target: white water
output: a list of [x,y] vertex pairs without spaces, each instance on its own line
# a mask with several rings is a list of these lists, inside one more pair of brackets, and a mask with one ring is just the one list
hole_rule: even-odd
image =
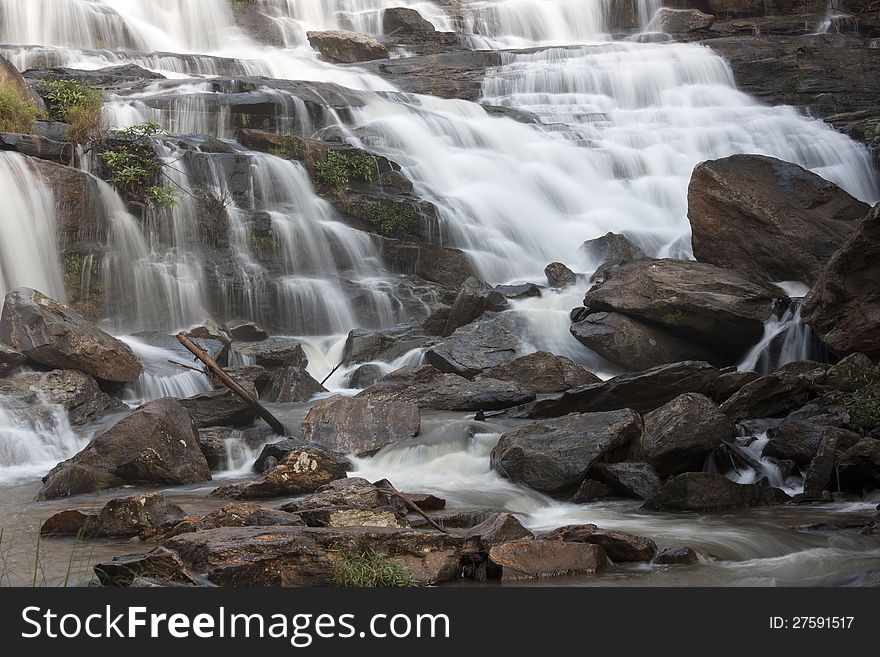
[[177,352],[147,344],[138,338],[130,336],[122,336],[121,338],[141,360],[144,369],[137,381],[128,385],[127,401],[133,405],[138,405],[144,402],[167,397],[180,398],[187,398],[212,390],[213,386],[205,375],[188,368],[196,367],[193,360],[184,358]]

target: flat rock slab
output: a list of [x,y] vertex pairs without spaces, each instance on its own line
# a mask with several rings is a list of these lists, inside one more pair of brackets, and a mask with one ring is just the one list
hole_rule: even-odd
[[492,548],[489,553],[489,560],[502,570],[502,581],[588,574],[594,573],[604,566],[607,560],[605,552],[600,546],[584,543],[566,543],[558,541],[536,540],[527,540],[505,543]]

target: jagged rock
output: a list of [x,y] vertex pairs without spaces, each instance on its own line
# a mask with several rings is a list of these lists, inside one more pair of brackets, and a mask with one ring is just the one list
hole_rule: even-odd
[[661,7],[655,14],[651,21],[649,27],[670,34],[678,34],[707,29],[711,26],[715,19],[713,15],[707,14],[695,9],[674,9],[667,7]]
[[408,367],[397,370],[387,375],[378,382],[361,392],[358,396],[387,401],[411,402],[423,409],[466,411],[487,411],[505,409],[535,400],[535,393],[510,382],[484,377],[475,382],[454,374],[443,373],[429,365],[418,367]]
[[302,444],[296,446],[277,462],[276,466],[266,471],[255,480],[243,483],[223,486],[210,493],[212,497],[244,500],[251,499],[264,499],[276,497],[285,497],[314,492],[323,486],[337,479],[344,478],[351,463],[343,456],[317,445]]
[[489,552],[490,561],[501,568],[503,581],[594,573],[604,566],[607,559],[603,549],[595,545],[583,543],[566,543],[558,541],[536,540],[523,540],[525,541],[510,542],[495,546]]
[[406,515],[408,508],[400,498],[373,484],[362,478],[353,477],[336,480],[320,488],[312,494],[281,506],[282,510],[294,513],[301,513],[309,510],[338,508],[357,509],[388,509],[400,516]]
[[375,330],[363,329],[354,329],[349,334],[344,347],[342,362],[347,365],[375,361],[389,362],[401,357],[412,351],[421,347],[430,339],[426,332],[416,322],[411,321],[386,329]]
[[175,550],[195,569],[206,572],[209,580],[221,586],[327,586],[335,582],[339,562],[348,556],[362,554],[369,549],[376,550],[404,568],[419,584],[433,584],[457,578],[462,557],[478,552],[473,540],[431,530],[380,528],[354,528],[246,527],[242,528],[224,528],[184,534],[171,538],[165,545]]
[[226,325],[228,332],[235,341],[244,342],[257,342],[268,339],[269,335],[265,328],[255,322],[240,320],[231,322]]
[[382,367],[377,364],[365,364],[357,368],[348,378],[348,387],[355,389],[365,389],[381,380],[385,376],[385,372]]
[[825,376],[824,385],[831,389],[846,392],[855,391],[864,384],[865,377],[870,375],[875,366],[871,359],[861,353],[856,353],[846,357],[828,369]]
[[660,477],[666,477],[688,471],[702,471],[706,457],[725,441],[733,441],[737,434],[733,423],[712,400],[702,394],[687,393],[674,399],[658,409],[644,416],[644,430],[639,438],[632,446],[632,454],[635,459],[647,461],[655,470]]
[[577,281],[577,277],[575,273],[570,270],[564,263],[555,262],[549,264],[545,269],[545,275],[551,288],[555,288],[559,289],[569,287],[575,285]]
[[656,544],[650,539],[620,531],[602,529],[594,524],[572,525],[562,527],[540,536],[542,540],[561,541],[567,543],[584,543],[596,545],[602,547],[610,559],[616,563],[646,562],[651,561],[657,550]]
[[629,370],[643,370],[669,363],[679,362],[685,360],[718,360],[711,350],[699,345],[680,338],[658,327],[619,313],[600,312],[591,314],[571,325],[570,331],[573,337],[583,344],[611,362]]
[[700,163],[693,172],[688,197],[694,254],[698,261],[732,269],[746,269],[759,272],[772,280],[794,280],[812,283],[823,266],[844,243],[870,208],[834,184],[799,166],[773,158],[756,155],[735,155],[727,158]]
[[657,260],[644,259],[613,266],[606,270],[605,279],[587,293],[584,305],[592,311],[618,312],[661,325],[668,332],[707,347],[735,362],[762,337],[765,322],[772,314],[775,302],[786,297],[781,289],[745,274],[703,263],[679,260]]
[[441,342],[428,350],[425,355],[426,361],[442,372],[456,374],[471,379],[488,369],[508,364],[522,354],[521,340],[515,332],[514,321],[502,314],[461,327]]
[[699,557],[696,551],[689,547],[683,546],[674,546],[676,547],[663,548],[659,550],[654,560],[654,564],[667,565],[693,565],[699,562]]
[[26,364],[28,359],[21,353],[3,344],[0,344],[0,377],[5,376]]
[[[842,429],[842,419],[836,415],[829,414],[815,416],[804,420],[786,419],[777,427],[768,429],[768,441],[762,452],[763,456],[781,460],[789,460],[802,467],[808,466],[818,450],[825,430],[830,427]],[[853,434],[857,440],[859,434]]]
[[491,454],[491,467],[503,477],[538,490],[554,493],[560,493],[578,486],[593,465],[608,454],[621,453],[642,434],[642,420],[638,414],[628,409],[610,412],[574,414],[558,419],[539,422],[503,434]]
[[662,486],[662,482],[654,469],[650,464],[641,462],[623,462],[619,463],[598,463],[590,471],[590,475],[595,477],[611,488],[614,493],[620,496],[647,499],[654,495]]
[[790,497],[779,489],[766,487],[755,484],[738,484],[719,474],[688,472],[674,477],[665,483],[659,491],[645,502],[642,508],[657,511],[712,511],[778,504],[788,501]]
[[83,450],[75,456],[57,465],[43,479],[43,486],[39,494],[39,499],[52,499],[117,487],[128,484],[151,485],[181,485],[211,479],[210,469],[200,448],[196,428],[188,412],[177,400],[161,399],[144,405],[96,438]]
[[878,204],[845,243],[820,271],[816,283],[804,302],[802,314],[804,320],[830,349],[840,356],[861,352],[873,360],[880,359],[880,308],[880,204]]
[[297,367],[304,368],[308,366],[308,359],[299,341],[292,338],[277,338],[277,337],[250,343],[236,343],[233,348],[237,353],[254,359],[257,365],[270,369],[285,367]]
[[[180,400],[181,405],[186,408],[198,428],[204,428],[220,426],[240,427],[251,425],[257,416],[256,410],[237,395],[227,389],[220,389],[203,393]],[[252,388],[250,392],[256,397],[256,389]]]
[[613,492],[609,486],[599,481],[591,479],[585,479],[570,499],[570,502],[576,504],[584,504],[593,502],[610,496]]
[[806,403],[810,397],[811,387],[809,380],[805,377],[782,371],[778,371],[747,384],[721,405],[721,410],[736,422],[748,419],[778,417]]
[[466,537],[478,539],[483,551],[489,552],[495,546],[514,541],[528,540],[534,538],[533,534],[522,526],[520,522],[512,515],[508,513],[500,513],[467,530]]
[[169,537],[191,532],[202,531],[224,527],[260,527],[283,526],[304,526],[301,516],[282,510],[274,509],[251,503],[236,502],[228,505],[199,517],[190,517],[179,523],[171,529]]
[[798,501],[830,501],[832,487],[836,489],[836,484],[833,480],[838,460],[843,453],[859,443],[859,435],[849,431],[832,427],[826,427],[821,431],[819,446],[809,465],[806,470],[803,495],[798,496]]
[[580,250],[591,262],[595,264],[597,269],[607,264],[614,264],[636,260],[647,257],[644,251],[623,235],[610,232],[601,237],[586,241],[581,245]]
[[127,383],[137,379],[142,369],[140,361],[128,346],[104,332],[77,312],[49,298],[37,291],[25,288],[21,288],[7,293],[0,321],[0,340],[26,356],[32,361],[58,369],[76,369],[100,379],[113,382]]
[[320,401],[313,406],[303,422],[301,432],[304,439],[317,443],[336,451],[362,456],[372,455],[384,447],[418,435],[420,430],[420,411],[418,406],[410,402],[381,400],[375,397],[349,397],[336,396]]
[[722,403],[728,399],[746,385],[760,378],[759,373],[752,371],[733,371],[731,372],[723,372],[713,383],[710,396],[717,403]]
[[387,48],[371,36],[354,32],[339,30],[332,30],[328,31],[308,31],[307,35],[310,45],[326,59],[335,63],[352,63],[382,59],[386,59],[390,56]]
[[0,387],[0,392],[25,404],[34,406],[48,412],[45,406],[54,404],[63,407],[71,424],[75,426],[88,424],[108,414],[125,410],[126,406],[120,401],[111,397],[102,391],[92,377],[77,370],[55,370],[46,373],[36,372],[22,372],[13,377],[6,379]]
[[311,400],[315,395],[326,392],[325,388],[304,369],[299,367],[287,367],[274,373],[268,385],[261,395],[262,399],[269,402],[281,403],[304,402]]
[[845,489],[860,493],[864,491],[880,487],[880,440],[873,438],[865,437],[848,449],[838,460],[837,472],[841,487]]
[[681,394],[689,392],[708,394],[712,384],[719,374],[719,370],[708,363],[697,361],[684,361],[679,363],[659,366],[642,372],[620,375],[602,383],[590,384],[567,391],[558,397],[537,401],[509,412],[513,417],[526,418],[557,417],[570,413],[603,411],[630,408],[639,412],[649,412],[661,406]]
[[442,336],[450,336],[455,330],[472,322],[487,312],[496,312],[504,310],[508,305],[506,297],[487,284],[471,276],[465,281],[456,298],[450,310]]
[[485,378],[512,382],[536,393],[560,392],[583,385],[600,382],[601,379],[569,359],[546,352],[538,352],[517,358],[507,364],[488,369],[476,379],[477,383]]
[[161,583],[170,583],[195,586],[196,582],[186,571],[185,565],[178,555],[173,551],[162,547],[158,547],[145,554],[134,554],[114,557],[110,562],[97,564],[93,569],[101,585],[108,586],[127,587],[132,586],[135,580],[144,579],[154,580]]
[[146,530],[152,530],[177,523],[184,518],[185,513],[179,506],[167,500],[162,492],[148,495],[138,495],[111,500],[98,512],[67,510],[53,515],[41,526],[40,533],[44,536],[76,536],[82,538],[124,537],[134,537]]
[[224,440],[226,434],[223,430],[210,429],[199,431],[199,442],[201,450],[211,471],[214,472],[224,469],[228,461],[228,453],[226,444]]

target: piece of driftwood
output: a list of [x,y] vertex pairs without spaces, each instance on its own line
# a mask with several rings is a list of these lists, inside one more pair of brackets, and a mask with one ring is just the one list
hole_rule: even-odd
[[410,498],[396,489],[387,479],[374,484],[384,491],[397,497],[404,501],[411,509],[421,516],[432,526],[443,533],[449,534],[450,532],[438,524],[431,518]]
[[177,336],[178,341],[199,360],[206,366],[209,372],[231,391],[242,399],[254,409],[257,413],[278,435],[287,436],[288,432],[282,423],[247,390],[226,373],[207,352],[202,349],[188,337],[182,333]]

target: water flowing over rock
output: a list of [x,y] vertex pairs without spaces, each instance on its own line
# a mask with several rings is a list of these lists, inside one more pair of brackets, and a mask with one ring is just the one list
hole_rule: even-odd
[[403,401],[385,401],[369,396],[351,398],[336,396],[320,401],[312,407],[302,425],[301,432],[303,438],[339,452],[362,456],[371,455],[388,445],[417,436],[420,430],[420,411],[416,404]]
[[552,493],[564,491],[580,484],[593,464],[610,454],[623,452],[633,440],[638,440],[642,432],[642,421],[639,415],[630,410],[599,413],[573,414],[560,419],[543,421],[511,431],[501,436],[491,455],[491,465],[501,476],[536,489]]
[[678,511],[712,511],[778,504],[788,501],[790,497],[779,489],[767,487],[756,484],[738,484],[718,474],[700,473],[683,473],[672,478],[653,496],[646,501],[642,508],[651,510]]
[[0,323],[0,339],[37,363],[61,369],[77,369],[96,378],[114,382],[132,382],[140,375],[142,367],[138,359],[127,345],[110,336],[76,312],[34,290],[20,289],[9,293],[6,298]]
[[880,208],[878,204],[856,229],[854,233],[818,274],[818,280],[805,301],[803,309],[804,320],[830,349],[842,357],[859,351],[874,359],[880,359],[880,286]]
[[72,458],[59,464],[43,478],[43,486],[39,494],[40,499],[51,499],[98,491],[130,484],[153,485],[179,485],[210,480],[211,476],[206,460],[200,449],[197,431],[192,419],[184,407],[177,400],[163,399],[141,406],[113,427],[97,437],[82,451]]
[[124,411],[125,407],[123,403],[102,391],[93,377],[76,370],[54,370],[46,373],[36,372],[23,372],[0,382],[0,392],[8,399],[13,398],[23,403],[37,406],[56,404],[64,409],[71,424],[75,426],[85,425],[111,413]]
[[754,155],[738,155],[702,163],[695,168],[688,192],[688,214],[691,223],[694,254],[697,260],[721,267],[759,272],[774,280],[814,282],[821,268],[845,241],[870,208],[832,183],[796,165],[771,158]]
[[607,264],[617,264],[647,257],[644,251],[625,236],[610,232],[601,237],[586,241],[581,245],[580,250],[587,258],[597,268]]
[[534,392],[515,383],[483,377],[475,381],[453,374],[441,372],[430,365],[402,368],[385,376],[378,382],[361,392],[358,396],[388,401],[411,402],[421,408],[457,411],[489,411],[510,408],[534,400],[536,396]]

